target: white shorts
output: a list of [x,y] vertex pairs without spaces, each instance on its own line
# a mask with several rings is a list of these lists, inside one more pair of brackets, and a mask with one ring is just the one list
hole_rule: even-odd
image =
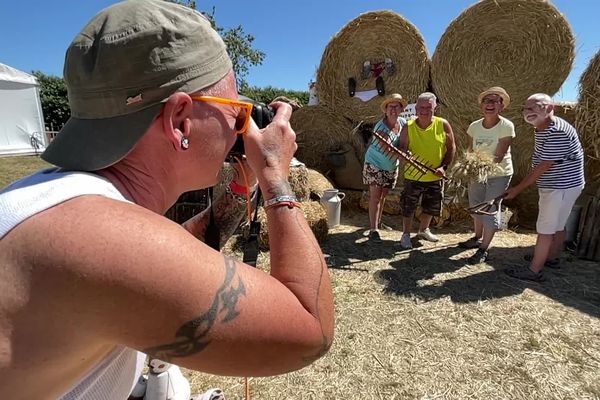
[[537,233],[542,234],[552,234],[564,230],[569,216],[574,205],[577,199],[583,190],[583,186],[567,189],[539,189],[539,212],[536,227]]

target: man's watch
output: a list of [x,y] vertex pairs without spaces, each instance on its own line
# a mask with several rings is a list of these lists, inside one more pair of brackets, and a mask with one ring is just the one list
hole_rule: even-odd
[[447,171],[448,167],[448,165],[446,164],[442,164],[441,167],[444,171]]

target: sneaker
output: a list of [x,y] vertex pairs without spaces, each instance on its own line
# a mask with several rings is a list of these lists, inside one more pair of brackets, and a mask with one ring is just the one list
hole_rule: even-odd
[[478,248],[481,246],[482,240],[476,237],[472,237],[465,241],[463,241],[458,243],[459,248],[469,249]]
[[375,230],[371,230],[369,234],[369,239],[371,240],[380,241],[381,239],[379,231]]
[[412,244],[410,236],[410,234],[406,233],[405,232],[402,236],[400,243],[400,246],[404,249],[412,249]]
[[486,262],[488,258],[488,251],[481,248],[478,248],[474,255],[468,258],[467,263],[467,264],[472,265],[480,264]]
[[[560,262],[560,258],[553,258],[555,259],[547,260],[544,264],[544,266],[553,269],[558,269],[561,267]],[[533,254],[526,254],[523,258],[525,261],[530,262],[533,260]]]
[[537,282],[541,282],[545,280],[544,275],[540,272],[534,272],[527,266],[518,266],[520,267],[515,267],[505,270],[505,273],[509,276],[517,279],[526,280]]
[[428,228],[423,231],[419,232],[418,232],[417,236],[422,239],[432,242],[437,242],[439,241],[439,237],[435,236],[437,235],[432,234],[429,228]]

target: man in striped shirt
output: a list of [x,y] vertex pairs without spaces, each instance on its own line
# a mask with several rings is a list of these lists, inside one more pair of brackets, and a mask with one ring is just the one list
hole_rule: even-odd
[[554,106],[550,97],[546,94],[534,94],[528,98],[523,109],[523,116],[526,122],[535,127],[535,145],[532,157],[532,170],[519,184],[506,191],[506,199],[512,199],[527,187],[536,182],[539,190],[539,209],[536,227],[538,236],[533,256],[530,265],[505,270],[508,275],[520,279],[539,281],[544,280],[541,271],[545,267],[558,267],[560,254],[565,240],[565,226],[573,205],[583,189],[585,183],[583,167],[584,161],[584,153],[575,128],[564,120],[554,115]]

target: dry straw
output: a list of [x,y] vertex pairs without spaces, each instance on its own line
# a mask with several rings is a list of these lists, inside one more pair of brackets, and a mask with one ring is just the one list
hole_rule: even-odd
[[366,102],[349,95],[348,80],[353,77],[356,81],[356,91],[376,90],[375,76],[370,76],[362,80],[363,62],[368,61],[374,63],[383,61],[387,58],[393,61],[396,71],[392,74],[382,73],[386,93],[399,93],[410,101],[414,101],[419,94],[427,89],[429,82],[429,62],[427,50],[423,38],[415,26],[398,14],[390,11],[376,11],[363,14],[351,21],[334,36],[327,46],[322,57],[317,76],[319,101],[355,121],[366,121],[373,122],[381,117],[380,103],[382,98],[378,96]]
[[597,134],[600,132],[600,86],[598,82],[600,82],[600,52],[598,52],[591,61],[581,77],[579,83],[579,100],[576,112],[576,123],[586,154],[586,174],[590,180],[600,177],[600,135]]
[[298,148],[295,157],[302,162],[309,168],[315,169],[324,173],[331,169],[327,159],[328,153],[339,150],[345,142],[353,146],[357,157],[361,157],[364,152],[362,141],[354,129],[351,121],[323,106],[318,106],[304,107],[294,112],[290,121],[292,127],[295,131]]
[[[470,7],[451,23],[439,41],[432,59],[432,84],[435,92],[446,107],[441,114],[451,122],[457,137],[464,136],[469,123],[482,116],[477,101],[478,94],[491,86],[502,86],[510,95],[512,104],[508,110],[518,109],[529,95],[539,92],[555,94],[561,86],[571,70],[575,56],[574,37],[569,24],[559,11],[547,1],[539,0],[483,0]],[[528,137],[528,148],[532,143],[533,137]],[[461,137],[460,144],[465,144]]]

